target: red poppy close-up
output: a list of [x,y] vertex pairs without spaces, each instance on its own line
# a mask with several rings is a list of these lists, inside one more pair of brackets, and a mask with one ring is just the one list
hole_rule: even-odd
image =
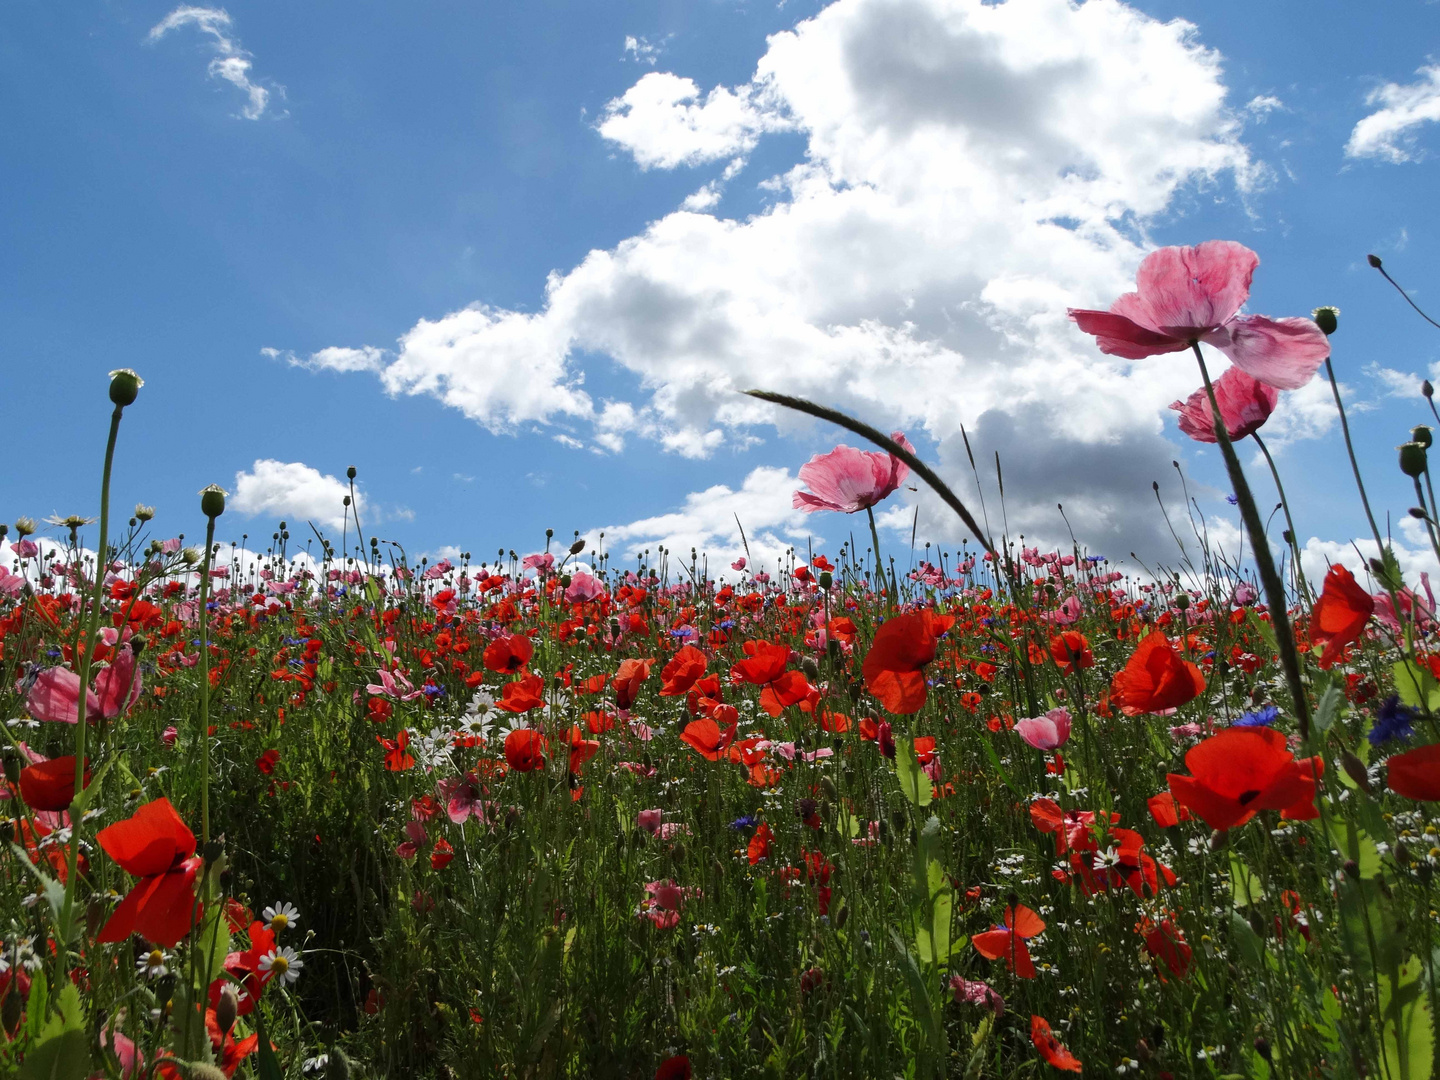
[[548,741],[542,732],[527,728],[519,728],[509,732],[505,739],[504,750],[506,761],[510,768],[518,772],[528,772],[544,768],[548,749]]
[[1044,1061],[1055,1068],[1063,1071],[1082,1072],[1082,1064],[1058,1039],[1045,1019],[1037,1015],[1032,1015],[1031,1028],[1031,1040]]
[[1267,727],[1230,727],[1196,745],[1186,753],[1185,763],[1191,775],[1168,773],[1169,789],[1178,803],[1206,822],[1212,829],[1224,830],[1245,824],[1260,810],[1279,810],[1286,819],[1309,820],[1319,815],[1314,805],[1316,779],[1323,771],[1323,760],[1318,757],[1297,761],[1288,748],[1285,734]]
[[188,934],[199,913],[193,884],[203,860],[195,856],[196,839],[167,799],[162,797],[139,807],[132,816],[99,831],[95,838],[105,852],[126,872],[139,878],[95,938],[100,943],[119,943],[136,934],[162,947],[173,947]]
[[1314,605],[1309,624],[1309,635],[1312,643],[1325,645],[1318,665],[1325,670],[1342,658],[1346,646],[1358,639],[1375,609],[1375,599],[1357,583],[1349,570],[1341,564],[1333,564],[1325,576],[1321,597]]
[[975,935],[970,940],[981,956],[991,960],[1004,959],[1008,968],[1019,978],[1036,978],[1037,972],[1025,941],[1043,932],[1047,924],[1028,907],[1019,904],[1005,908],[1004,925]]
[[707,662],[704,652],[691,645],[684,645],[661,670],[662,686],[659,692],[660,696],[677,696],[686,694],[705,674]]
[[1431,744],[1391,756],[1387,762],[1387,784],[1390,790],[1406,798],[1418,801],[1440,801],[1440,744]]
[[[33,763],[23,768],[20,774],[19,783],[21,794],[28,806],[35,811],[60,812],[69,809],[75,794],[75,757],[71,755]],[[87,759],[83,782],[87,787],[91,778]]]
[[867,688],[889,712],[902,715],[917,712],[924,704],[928,695],[923,668],[934,660],[939,637],[951,628],[955,618],[935,614],[927,610],[899,615],[887,620],[879,629],[863,662],[862,671]]
[[1163,632],[1156,630],[1142,640],[1123,669],[1113,676],[1110,691],[1110,704],[1129,716],[1170,711],[1192,700],[1205,690],[1206,679],[1198,666],[1182,657]]

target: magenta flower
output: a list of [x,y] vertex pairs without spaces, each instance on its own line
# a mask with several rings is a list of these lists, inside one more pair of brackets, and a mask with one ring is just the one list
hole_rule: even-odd
[[1277,319],[1237,314],[1248,296],[1253,272],[1260,260],[1253,251],[1234,241],[1208,241],[1195,247],[1165,247],[1148,255],[1137,272],[1137,291],[1121,295],[1108,311],[1070,309],[1069,315],[1084,332],[1094,335],[1101,352],[1133,360],[1187,349],[1200,340],[1223,351],[1237,367],[1270,386],[1293,390],[1304,386],[1329,354],[1328,339],[1312,319],[1302,318]]
[[[1278,403],[1279,391],[1236,367],[1232,367],[1214,381],[1213,386],[1227,432],[1233,442],[1254,433],[1264,424]],[[1184,402],[1176,401],[1169,407],[1179,413],[1178,423],[1181,430],[1197,442],[1216,443],[1212,411],[1205,388],[1195,390]]]
[[1014,729],[1026,743],[1035,748],[1045,751],[1057,749],[1067,741],[1071,732],[1072,720],[1071,716],[1065,708],[1061,707],[1050,710],[1042,717],[1021,719],[1015,723]]
[[[810,488],[809,492],[796,490],[793,495],[792,507],[809,512],[824,510],[852,513],[874,506],[896,490],[909,475],[909,467],[889,453],[863,451],[842,444],[827,454],[813,456],[798,472],[798,478]],[[901,431],[890,435],[897,444],[913,452],[914,448]]]
[[[87,720],[102,716],[108,719],[118,716],[129,709],[139,697],[142,687],[142,679],[129,644],[117,649],[110,664],[95,676],[91,689],[86,690]],[[57,666],[40,671],[28,693],[25,706],[37,720],[73,724],[77,722],[80,681],[78,674],[66,668]]]

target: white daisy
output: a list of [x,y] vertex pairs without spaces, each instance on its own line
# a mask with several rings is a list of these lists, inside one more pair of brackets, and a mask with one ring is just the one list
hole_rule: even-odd
[[283,984],[297,981],[304,963],[299,952],[288,946],[283,946],[268,953],[260,959],[259,966],[261,972],[271,973],[273,977]]
[[262,913],[271,930],[277,933],[293,926],[300,919],[300,913],[294,905],[288,902],[281,903],[264,908]]
[[156,948],[137,961],[137,970],[139,974],[152,979],[159,979],[168,973],[167,963],[170,958],[163,950]]

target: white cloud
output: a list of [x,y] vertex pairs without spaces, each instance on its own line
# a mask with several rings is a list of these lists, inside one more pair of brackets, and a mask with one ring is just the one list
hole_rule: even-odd
[[1376,362],[1371,362],[1363,370],[1383,388],[1385,397],[1394,398],[1409,398],[1419,395],[1424,376],[1385,367]]
[[[1368,538],[1351,541],[1326,541],[1312,535],[1301,550],[1301,564],[1312,587],[1318,589],[1330,564],[1342,564],[1373,592],[1381,588],[1373,579],[1367,562],[1379,554],[1374,539]],[[1414,588],[1420,588],[1420,573],[1428,573],[1434,587],[1440,587],[1440,567],[1430,546],[1422,522],[1407,516],[1399,521],[1403,539],[1391,538],[1390,543],[1398,559],[1406,584]]]
[[332,347],[324,348],[305,357],[301,357],[290,351],[267,347],[260,349],[262,354],[272,359],[282,359],[292,366],[305,368],[309,370],[331,370],[343,373],[367,371],[378,372],[384,367],[386,355],[384,350],[368,346],[358,348]]
[[1429,64],[1417,70],[1418,80],[1409,84],[1387,83],[1372,90],[1366,97],[1366,106],[1381,106],[1355,125],[1345,149],[1347,157],[1374,157],[1394,164],[1418,160],[1424,153],[1416,149],[1415,129],[1426,123],[1440,120],[1440,64]]
[[764,132],[784,129],[790,125],[759,83],[735,91],[719,86],[702,95],[695,81],[669,73],[653,72],[645,75],[621,97],[607,103],[597,129],[602,136],[629,151],[642,169],[656,168],[671,169],[681,165],[694,165],[749,152]]
[[683,506],[669,513],[590,532],[588,539],[593,547],[604,533],[604,548],[628,561],[648,547],[654,561],[661,545],[688,564],[692,548],[709,559],[712,576],[728,568],[730,562],[748,552],[754,569],[772,568],[793,546],[804,552],[807,538],[813,538],[818,552],[823,541],[816,526],[835,523],[832,515],[823,520],[792,508],[792,494],[801,484],[787,469],[764,466],[751,470],[738,491],[722,484],[688,495]]
[[[760,186],[774,195],[768,210],[742,220],[724,218],[706,193],[653,222],[642,232],[548,277],[541,309],[527,313],[476,306],[415,325],[380,375],[390,393],[429,394],[498,432],[528,421],[563,425],[563,438],[617,452],[633,436],[694,457],[751,440],[757,424],[793,432],[801,423],[735,392],[751,385],[806,396],[932,437],[949,477],[967,473],[958,435],[964,423],[986,457],[995,452],[1035,477],[1042,496],[1007,484],[1011,522],[1060,530],[1053,494],[1077,509],[1071,520],[1097,544],[1128,544],[1120,525],[1155,531],[1121,508],[1168,470],[1177,448],[1163,438],[1166,405],[1194,389],[1198,374],[1182,356],[1132,363],[1104,356],[1065,317],[1066,306],[1104,306],[1127,288],[1148,245],[1143,227],[1196,188],[1249,190],[1263,174],[1240,140],[1242,111],[1228,106],[1219,58],[1182,19],[1162,23],[1116,0],[1007,0],[838,0],[790,31],[772,36],[749,84],[707,91],[675,73],[649,72],[609,107],[598,131],[650,168],[742,157],[766,132],[784,125],[805,135],[804,161]],[[597,404],[584,391],[581,356],[604,357],[640,383],[641,399]]]
[[262,85],[252,80],[250,56],[230,34],[233,20],[224,9],[180,5],[149,31],[147,40],[154,43],[172,31],[187,26],[193,26],[211,39],[211,44],[216,54],[207,67],[210,77],[228,82],[244,93],[247,100],[240,113],[246,119],[257,119],[267,110],[272,92],[284,95],[284,87],[274,84]]
[[[263,514],[273,517],[315,522],[319,526],[337,530],[343,527],[347,512],[342,499],[351,492],[347,482],[298,462],[286,463],[271,459],[256,460],[249,471],[236,474],[230,505],[237,512],[251,516]],[[372,524],[365,499],[357,489],[355,502],[363,524]]]
[[672,35],[668,35],[656,43],[643,36],[627,35],[624,40],[624,59],[628,59],[638,63],[643,63],[654,66]]
[[[1339,421],[1333,392],[1327,379],[1320,374],[1299,390],[1282,393],[1277,408],[1261,431],[1261,436],[1272,449],[1295,441],[1324,438]],[[1353,388],[1341,382],[1340,389],[1342,399],[1353,409],[1356,402]]]

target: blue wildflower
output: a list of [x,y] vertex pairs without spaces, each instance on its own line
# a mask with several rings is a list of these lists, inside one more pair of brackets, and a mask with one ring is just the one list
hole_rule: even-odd
[[746,815],[737,819],[730,824],[731,828],[737,830],[743,830],[751,828],[756,825],[756,819],[750,815]]
[[1408,739],[1414,735],[1412,724],[1418,715],[1414,709],[1399,703],[1398,695],[1392,694],[1382,704],[1368,736],[1371,745],[1378,746],[1393,739]]
[[1226,500],[1229,504],[1233,506],[1238,505],[1238,498],[1235,494],[1231,494],[1226,496]]
[[1230,726],[1237,727],[1269,727],[1279,715],[1279,709],[1273,705],[1267,705],[1243,715]]

